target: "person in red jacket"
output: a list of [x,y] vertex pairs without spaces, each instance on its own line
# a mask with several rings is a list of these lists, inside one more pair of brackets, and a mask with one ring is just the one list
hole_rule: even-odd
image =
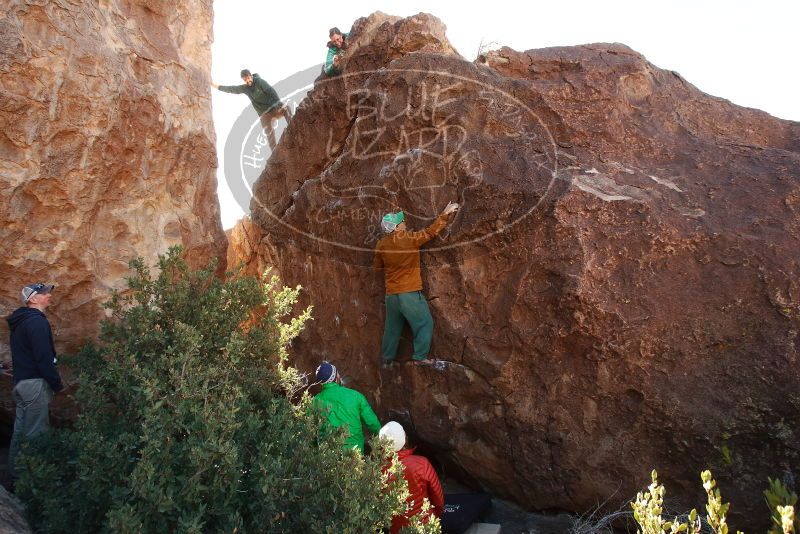
[[403,475],[408,485],[409,495],[407,501],[407,510],[405,515],[393,517],[390,534],[398,534],[402,528],[408,526],[411,518],[422,513],[424,498],[430,502],[431,507],[426,516],[422,518],[422,522],[427,522],[432,514],[440,519],[444,510],[444,493],[438,477],[430,462],[423,456],[413,454],[415,448],[406,448],[406,435],[402,425],[394,421],[390,421],[380,429],[378,436],[389,441],[393,450],[398,452],[398,457],[403,466]]

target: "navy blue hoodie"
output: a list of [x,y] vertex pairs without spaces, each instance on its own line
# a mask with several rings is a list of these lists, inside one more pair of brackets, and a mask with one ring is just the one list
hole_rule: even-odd
[[50,325],[43,312],[35,308],[21,307],[16,310],[6,319],[10,329],[10,344],[12,356],[13,374],[13,380],[15,385],[21,380],[37,378],[44,378],[55,392],[60,391],[64,388],[55,365],[56,357]]

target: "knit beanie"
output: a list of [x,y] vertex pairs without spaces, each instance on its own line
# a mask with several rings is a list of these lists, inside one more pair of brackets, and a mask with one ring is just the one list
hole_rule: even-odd
[[392,232],[396,227],[398,225],[404,221],[404,213],[400,211],[396,213],[387,213],[382,219],[381,225],[383,230],[387,233]]
[[406,442],[406,435],[402,425],[394,421],[390,421],[381,428],[379,432],[379,438],[386,439],[391,443],[393,451],[400,451],[404,446]]
[[318,383],[325,384],[333,382],[335,379],[337,374],[336,367],[328,362],[322,362],[320,366],[316,370],[316,379]]

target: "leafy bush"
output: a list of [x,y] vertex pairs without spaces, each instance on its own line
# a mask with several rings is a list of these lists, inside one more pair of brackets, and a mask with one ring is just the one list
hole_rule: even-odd
[[645,491],[638,493],[635,501],[630,504],[633,509],[634,518],[639,525],[641,534],[654,534],[686,532],[693,534],[699,534],[701,530],[700,520],[698,519],[696,510],[692,510],[686,522],[681,522],[679,517],[675,517],[672,521],[667,521],[662,518],[665,487],[657,482],[657,473],[654,469],[651,474],[651,483]]
[[[657,473],[654,469],[651,475],[652,482],[645,491],[639,493],[631,505],[635,519],[639,526],[638,532],[642,534],[657,534],[685,532],[689,534],[700,534],[703,530],[703,521],[698,515],[696,509],[692,509],[684,522],[681,517],[676,517],[671,521],[665,521],[662,517],[665,488],[657,481]],[[769,479],[770,486],[764,493],[772,515],[773,526],[769,534],[790,534],[797,531],[797,527],[794,507],[797,501],[797,495],[784,487],[779,481]],[[726,516],[731,503],[724,503],[720,492],[710,471],[706,470],[701,473],[701,478],[707,497],[705,524],[716,534],[729,534]]]
[[400,534],[441,534],[441,523],[438,517],[429,513],[431,509],[430,500],[424,499],[422,504],[421,513],[410,518],[408,526],[401,528]]
[[778,534],[794,532],[800,532],[800,525],[795,515],[795,508],[797,503],[798,497],[796,493],[788,489],[782,484],[780,480],[768,478],[769,485],[768,489],[764,491],[765,498],[771,513],[773,524],[768,534]]
[[401,476],[389,484],[382,459],[343,451],[342,433],[320,434],[321,417],[305,395],[297,405],[289,401],[302,388],[300,373],[286,365],[286,348],[310,317],[310,309],[290,317],[300,289],[279,288],[276,278],[264,283],[250,277],[234,277],[224,282],[213,275],[213,266],[201,271],[190,271],[176,248],[160,258],[158,275],[152,275],[142,260],[133,261],[127,291],[114,295],[108,305],[113,317],[103,324],[99,345],[87,345],[73,362],[81,384],[76,396],[82,411],[72,429],[55,431],[27,444],[20,458],[22,474],[16,489],[28,508],[30,522],[41,532],[269,532],[360,533],[380,531],[403,507],[407,493]]

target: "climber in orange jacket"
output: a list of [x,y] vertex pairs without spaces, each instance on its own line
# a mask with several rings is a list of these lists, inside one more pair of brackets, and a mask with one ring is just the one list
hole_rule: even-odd
[[403,466],[403,474],[408,486],[409,496],[406,502],[408,507],[404,515],[396,516],[392,519],[391,534],[397,534],[403,528],[410,524],[410,519],[422,513],[423,502],[426,498],[430,503],[431,507],[427,513],[422,519],[423,523],[428,523],[432,514],[441,519],[444,508],[444,493],[438,477],[432,465],[425,457],[414,454],[414,448],[406,448],[406,435],[402,425],[394,421],[390,421],[380,429],[379,434],[381,438],[389,441],[391,449],[397,452],[399,460]]
[[381,352],[384,364],[390,364],[395,358],[404,322],[408,321],[414,336],[413,344],[414,348],[412,358],[417,362],[428,362],[433,329],[433,320],[426,300],[422,292],[422,282],[420,266],[420,247],[440,233],[445,227],[451,214],[459,208],[458,204],[450,202],[436,220],[426,229],[415,232],[406,230],[403,211],[384,215],[381,225],[382,229],[389,234],[382,238],[377,244],[372,266],[377,270],[384,270],[385,280],[385,300],[386,314]]

